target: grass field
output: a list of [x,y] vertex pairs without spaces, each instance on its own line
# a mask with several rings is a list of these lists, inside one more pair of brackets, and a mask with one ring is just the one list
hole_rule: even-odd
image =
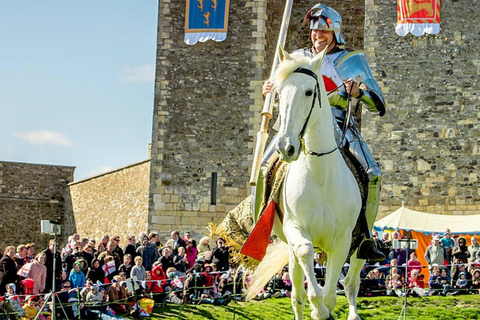
[[[233,301],[225,307],[206,304],[196,305],[168,305],[164,308],[155,308],[151,319],[179,319],[198,320],[202,319],[249,320],[264,319],[273,320],[294,319],[289,298],[265,299],[246,303]],[[462,296],[417,298],[408,298],[407,313],[406,319],[429,320],[480,320],[480,295],[475,295]],[[358,307],[361,318],[365,320],[386,320],[399,319],[403,304],[403,298],[389,297],[358,298]],[[334,314],[335,320],[342,320],[347,318],[348,310],[348,304],[345,296],[339,296]],[[305,313],[305,319],[310,319],[308,306]]]

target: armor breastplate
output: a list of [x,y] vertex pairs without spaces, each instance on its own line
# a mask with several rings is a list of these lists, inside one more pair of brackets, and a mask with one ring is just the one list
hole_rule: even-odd
[[[364,55],[363,51],[353,51],[342,50],[327,54],[323,62],[321,70],[322,75],[326,89],[329,94],[329,100],[332,107],[346,109],[348,103],[347,96],[343,82],[349,79],[359,82],[359,87],[363,90],[363,94],[358,100],[370,111],[382,115],[385,111],[385,103],[379,85],[373,77],[372,71],[369,67]],[[291,54],[301,54],[312,59],[316,55],[309,49],[298,49]]]

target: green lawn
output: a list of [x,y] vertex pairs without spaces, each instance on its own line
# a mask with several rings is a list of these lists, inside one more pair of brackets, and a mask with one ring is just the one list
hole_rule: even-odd
[[[227,307],[215,306],[207,304],[195,305],[175,305],[169,304],[164,308],[155,308],[151,319],[190,319],[194,320],[205,319],[246,319],[250,320],[263,319],[281,320],[286,319],[294,320],[289,298],[269,299],[250,302],[231,302]],[[408,298],[407,319],[428,320],[480,320],[480,295],[469,295],[467,296],[437,297],[419,298]],[[389,297],[358,298],[358,307],[360,316],[366,320],[387,320],[398,319],[403,305],[403,298]],[[334,314],[335,320],[347,319],[348,309],[347,299],[343,296],[339,296]],[[309,319],[310,310],[306,308],[305,319]]]

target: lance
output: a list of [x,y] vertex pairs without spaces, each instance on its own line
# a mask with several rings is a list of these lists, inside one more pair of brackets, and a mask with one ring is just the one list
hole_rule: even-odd
[[[261,115],[262,119],[260,128],[257,134],[257,139],[254,154],[250,182],[250,186],[255,186],[257,181],[263,155],[268,137],[268,126],[269,122],[272,117],[273,106],[272,101],[273,95],[271,92],[266,95]],[[293,4],[293,0],[287,0],[286,3],[280,31],[278,38],[275,54],[270,75],[270,79],[272,80],[279,61],[279,46],[284,47],[290,19],[291,12]]]

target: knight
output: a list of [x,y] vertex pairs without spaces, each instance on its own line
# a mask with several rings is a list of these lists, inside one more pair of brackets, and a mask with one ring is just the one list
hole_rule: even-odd
[[[371,152],[355,124],[347,108],[351,99],[371,112],[383,116],[385,112],[385,103],[379,86],[373,75],[362,51],[350,51],[343,48],[345,41],[341,31],[342,23],[341,15],[333,9],[320,3],[312,7],[304,17],[303,26],[309,24],[310,30],[309,36],[312,43],[311,47],[296,50],[292,53],[312,58],[327,47],[327,53],[320,71],[327,91],[333,116],[337,142],[341,148],[345,156],[360,169],[368,181],[363,209],[359,219],[363,235],[363,239],[357,251],[357,258],[373,261],[383,261],[387,257],[377,249],[371,235],[371,230],[377,214],[381,181],[381,171]],[[265,166],[278,156],[275,149],[276,143],[276,136],[265,151],[261,167]],[[263,85],[263,95],[274,90],[273,83],[268,80]],[[278,128],[279,118],[273,128]]]

